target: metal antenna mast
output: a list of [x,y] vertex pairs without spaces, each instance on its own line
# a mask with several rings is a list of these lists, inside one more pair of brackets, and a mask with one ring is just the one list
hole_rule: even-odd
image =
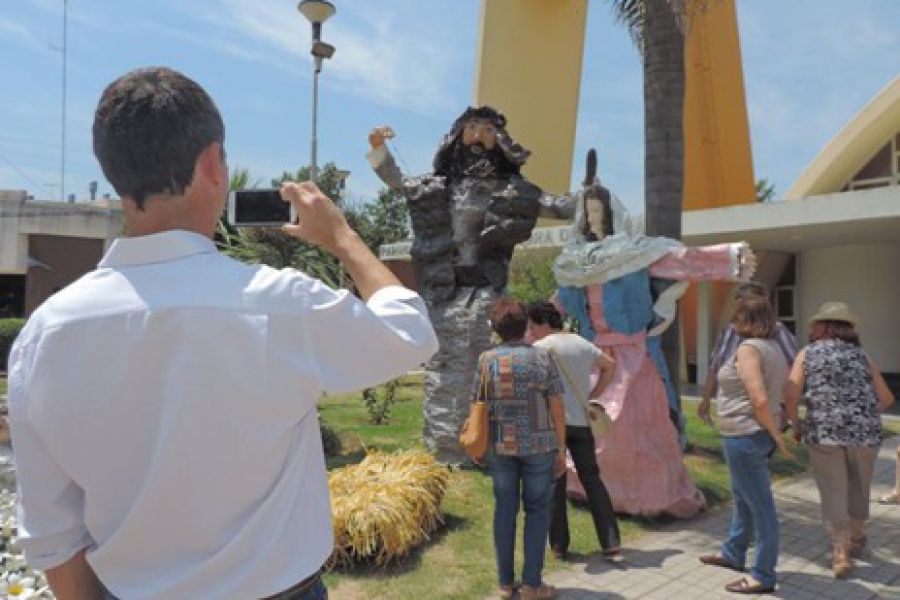
[[62,45],[62,83],[61,106],[61,160],[60,171],[61,175],[60,192],[60,197],[61,201],[65,201],[65,179],[66,157],[66,120],[67,106],[66,102],[67,86],[67,16],[68,0],[63,0],[63,22]]

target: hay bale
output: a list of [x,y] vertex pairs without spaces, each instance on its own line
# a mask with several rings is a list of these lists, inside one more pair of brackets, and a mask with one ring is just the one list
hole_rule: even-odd
[[404,451],[392,454],[380,452],[372,452],[359,464],[336,470],[329,476],[335,549],[331,559],[331,566],[349,566],[360,560],[371,560],[379,568],[405,555],[428,538],[441,522],[439,508],[449,477],[449,471],[428,453],[417,451]]

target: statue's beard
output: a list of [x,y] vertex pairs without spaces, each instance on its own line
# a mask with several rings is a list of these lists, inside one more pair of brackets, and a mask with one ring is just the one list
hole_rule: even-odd
[[504,157],[501,150],[497,147],[489,150],[478,144],[467,146],[460,142],[454,152],[453,163],[451,170],[451,179],[457,179],[474,178],[478,179],[496,177],[504,171]]

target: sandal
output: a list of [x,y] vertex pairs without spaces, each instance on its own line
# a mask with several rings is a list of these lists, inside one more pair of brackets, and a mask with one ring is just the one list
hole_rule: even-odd
[[895,490],[890,493],[878,499],[878,503],[882,504],[891,505],[895,505],[900,504],[900,492]]
[[557,589],[553,586],[546,584],[542,584],[538,587],[532,587],[524,584],[520,590],[521,600],[552,600],[556,598],[558,593]]
[[743,573],[745,569],[729,562],[719,555],[704,555],[699,557],[700,562],[706,565],[720,567]]
[[725,586],[725,590],[729,592],[743,594],[766,594],[775,592],[775,586],[768,587],[748,577],[742,577],[742,578]]
[[501,600],[509,600],[513,598],[518,587],[514,584],[509,586],[503,585],[499,586],[498,590],[498,594]]

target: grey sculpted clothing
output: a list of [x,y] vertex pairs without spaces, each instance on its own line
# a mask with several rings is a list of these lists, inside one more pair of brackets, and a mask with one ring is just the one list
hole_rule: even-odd
[[[745,386],[738,373],[737,366],[737,352],[718,370],[718,393],[716,398],[719,432],[724,436],[740,436],[752,434],[763,429],[756,419],[753,407]],[[750,345],[760,352],[762,360],[762,373],[770,410],[777,422],[780,417],[780,406],[784,384],[788,371],[788,366],[776,340],[755,338],[745,340],[741,345]]]
[[515,245],[529,239],[538,217],[569,218],[574,214],[574,199],[567,196],[554,196],[547,194],[519,174],[497,173],[484,176],[468,176],[455,180],[431,173],[415,177],[404,176],[385,146],[381,146],[366,155],[376,173],[388,187],[402,194],[407,200],[414,237],[410,252],[421,293],[426,300],[444,300],[453,295],[455,288],[489,286],[499,292],[506,288],[509,264]]

